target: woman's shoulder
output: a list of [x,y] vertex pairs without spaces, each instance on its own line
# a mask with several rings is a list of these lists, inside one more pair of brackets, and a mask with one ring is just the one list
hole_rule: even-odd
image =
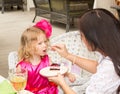
[[110,57],[108,56],[104,56],[101,54],[99,54],[99,58],[98,63],[101,64],[111,64],[109,65],[113,64],[113,63]]
[[111,58],[110,59],[107,55],[106,57],[103,57],[100,62],[98,67],[102,67],[102,69],[106,69],[105,70],[109,68],[111,71],[113,69],[114,71],[114,66],[112,61]]
[[113,66],[113,63],[110,57],[106,56],[105,58],[104,56],[100,63],[106,65]]
[[112,76],[114,77],[118,77],[115,71],[114,65],[111,59],[107,56],[108,57],[106,57],[102,60],[101,61],[97,68],[98,73],[100,73],[100,75],[105,75],[109,76],[113,77]]

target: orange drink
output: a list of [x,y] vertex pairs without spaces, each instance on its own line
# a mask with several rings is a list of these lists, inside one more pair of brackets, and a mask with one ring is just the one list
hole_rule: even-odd
[[24,70],[10,69],[9,72],[9,79],[16,91],[18,91],[18,94],[19,94],[19,91],[24,90],[25,86],[26,86],[27,78],[27,72],[28,71]]
[[14,77],[10,79],[10,81],[15,89],[15,90],[19,91],[25,88],[26,83],[26,79],[24,77],[20,76],[14,76]]

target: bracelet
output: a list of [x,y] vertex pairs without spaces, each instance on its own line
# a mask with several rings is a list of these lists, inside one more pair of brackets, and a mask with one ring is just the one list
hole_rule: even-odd
[[[76,56],[73,56],[72,66],[73,65],[74,65],[76,60]],[[71,55],[69,54],[68,54],[64,57],[67,58]]]
[[72,65],[74,65],[76,60],[76,56],[74,56],[73,60]]

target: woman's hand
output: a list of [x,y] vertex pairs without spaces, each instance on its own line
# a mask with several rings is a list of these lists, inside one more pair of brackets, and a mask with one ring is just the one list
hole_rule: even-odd
[[51,82],[57,83],[56,84],[61,86],[62,85],[65,83],[64,76],[60,74],[56,75],[58,76],[53,77],[49,77],[48,80]]
[[51,77],[47,78],[50,80],[48,81],[51,81],[57,84],[58,85],[60,85],[64,92],[64,94],[76,94],[66,83],[64,79],[63,75],[59,74],[55,77]]
[[54,45],[50,48],[54,51],[56,51],[63,57],[67,57],[69,53],[68,52],[66,46],[63,44],[56,44]]

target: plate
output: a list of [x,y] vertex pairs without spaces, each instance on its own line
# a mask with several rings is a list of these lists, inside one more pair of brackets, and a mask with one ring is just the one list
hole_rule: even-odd
[[22,90],[18,93],[21,94],[35,94],[27,90]]
[[68,68],[64,66],[60,66],[60,70],[50,70],[50,66],[48,67],[46,67],[40,70],[40,73],[41,75],[46,77],[57,76],[58,73],[63,74],[65,74],[68,70]]

